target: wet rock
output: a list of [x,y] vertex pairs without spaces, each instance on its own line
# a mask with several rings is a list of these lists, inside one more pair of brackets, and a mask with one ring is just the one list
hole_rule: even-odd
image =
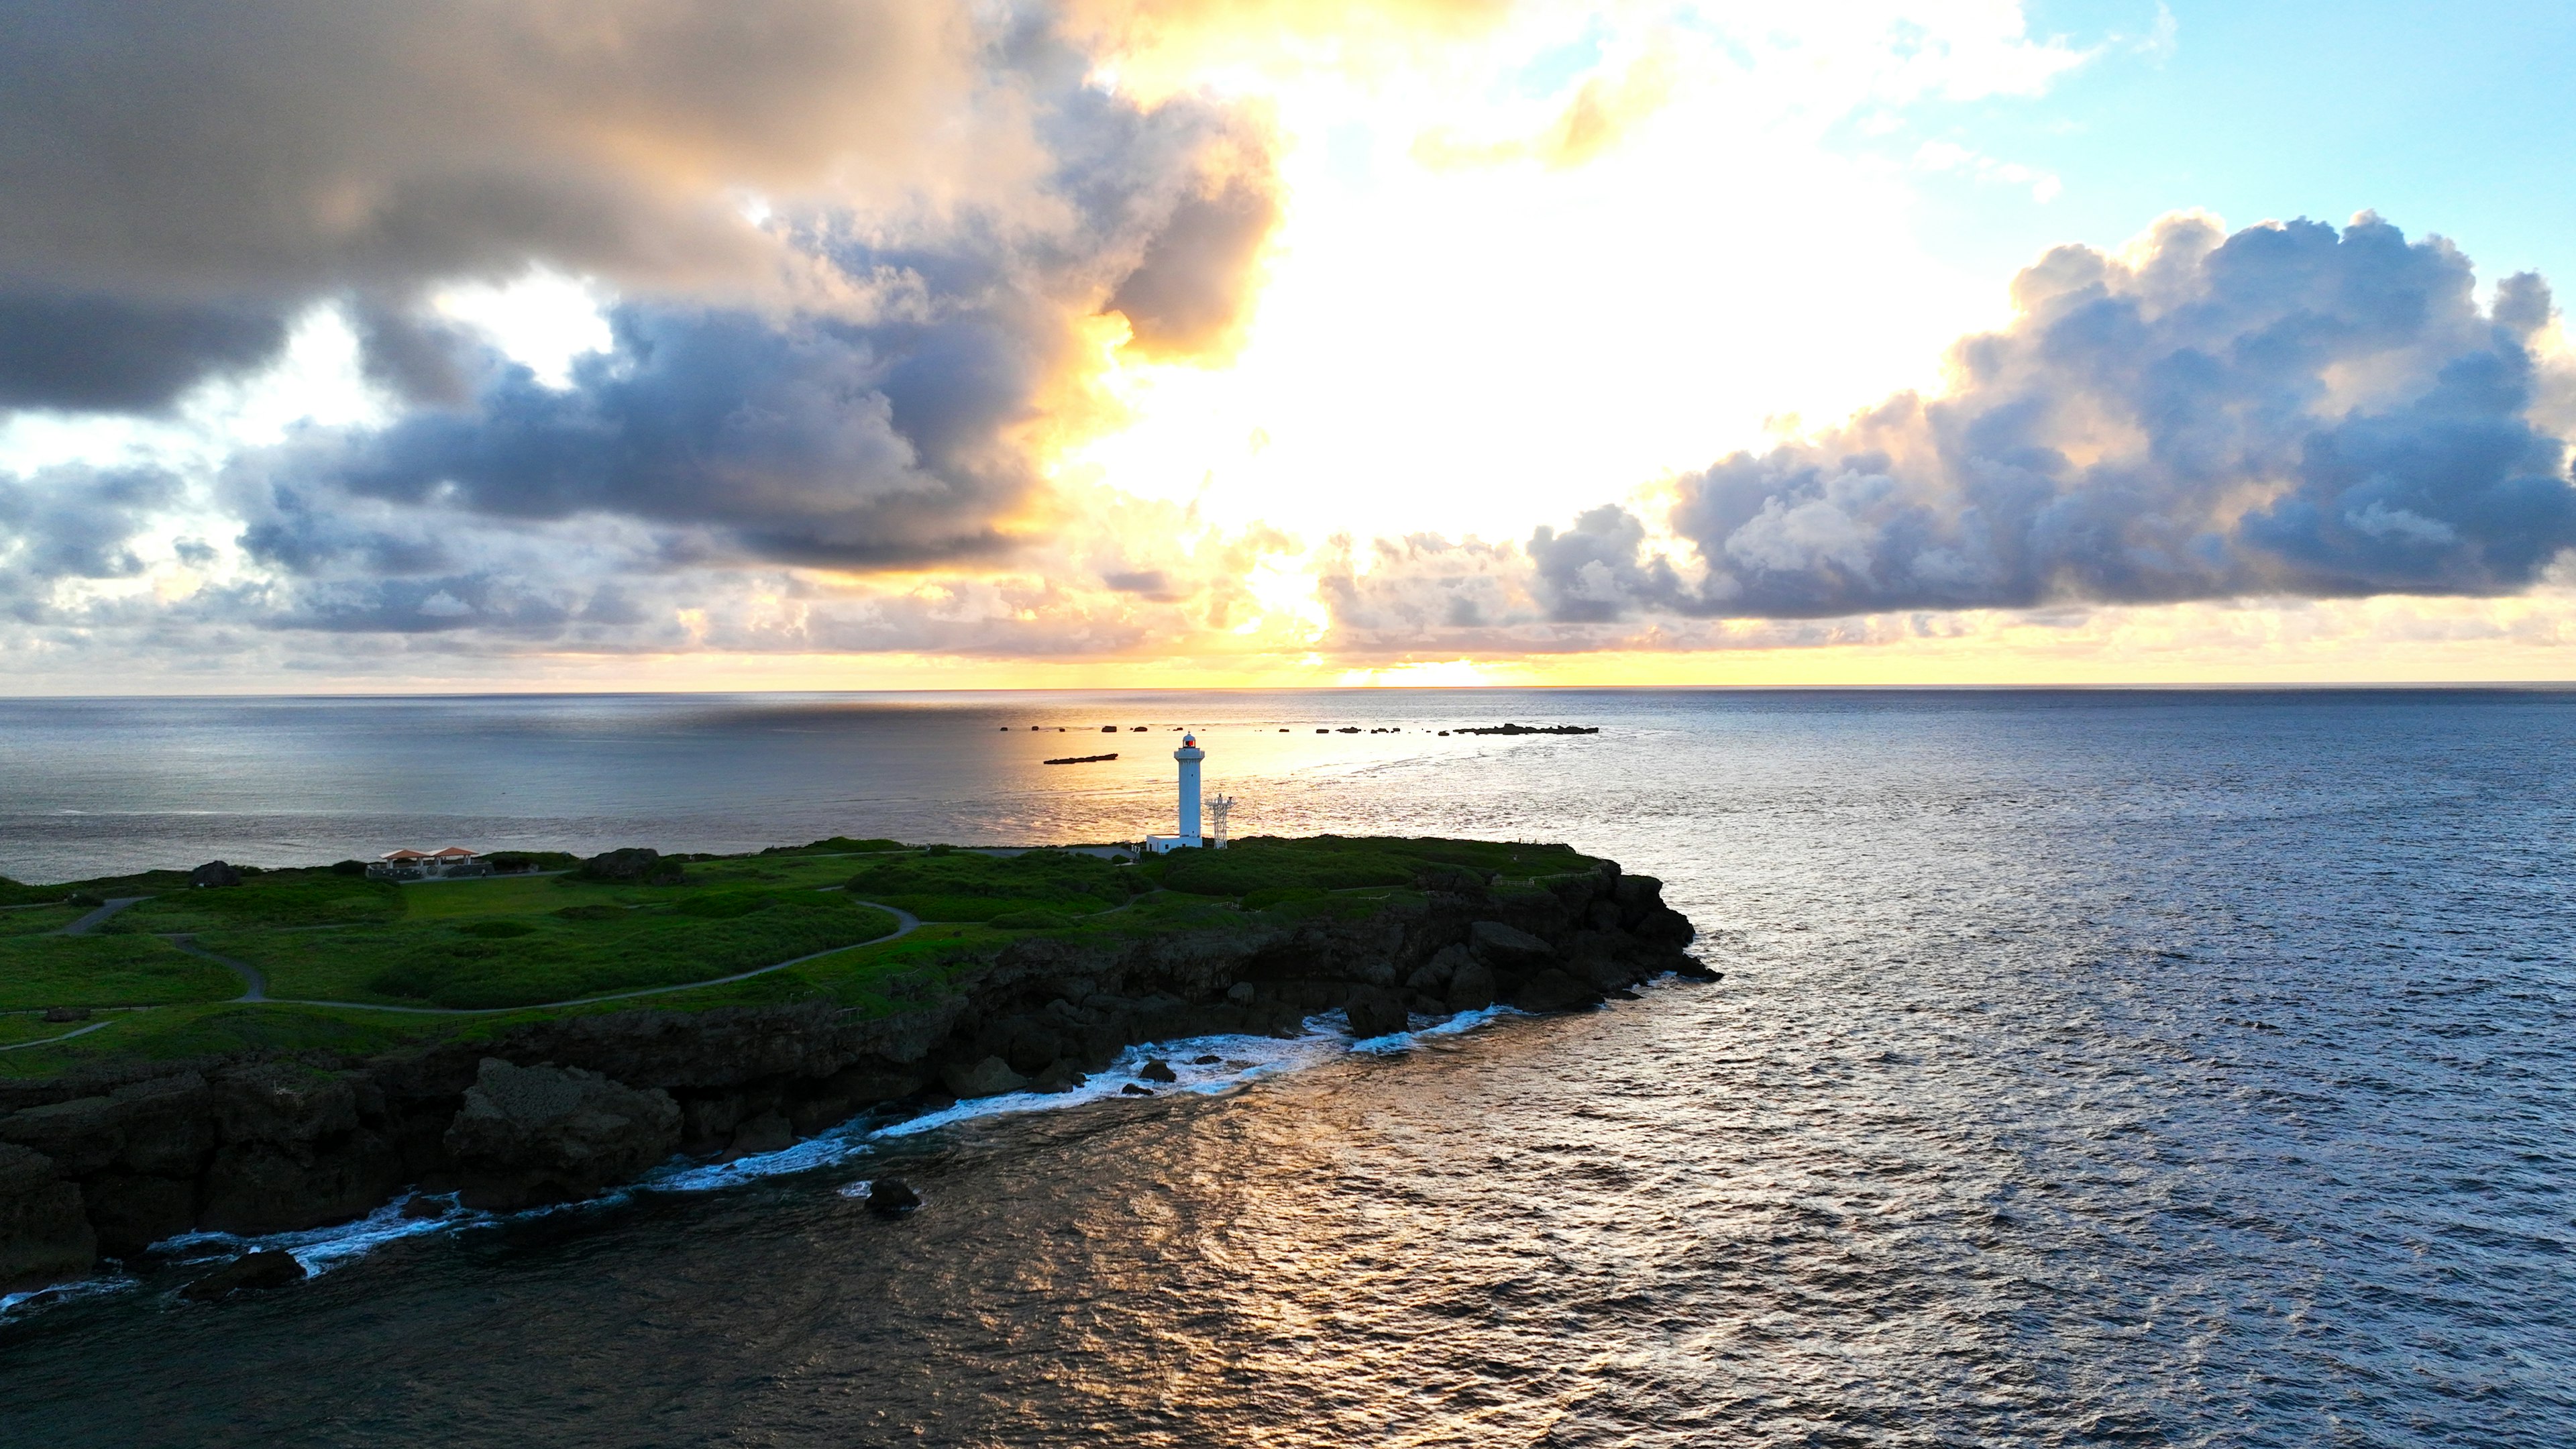
[[1406,1030],[1410,1022],[1404,1000],[1393,991],[1380,987],[1367,987],[1353,992],[1345,1008],[1352,1035],[1363,1040]]
[[1121,1086],[1122,1095],[1145,1097],[1150,1097],[1156,1094],[1150,1089],[1136,1083],[1128,1083]]
[[1548,969],[1531,976],[1512,992],[1509,998],[1511,1004],[1525,1011],[1538,1012],[1566,1011],[1599,1004],[1603,997],[1595,989],[1560,970]]
[[196,1186],[194,1180],[132,1173],[111,1172],[84,1183],[83,1196],[87,1216],[96,1234],[100,1253],[124,1259],[140,1253],[153,1243],[188,1230],[195,1224]]
[[181,1296],[194,1301],[217,1301],[237,1292],[265,1290],[299,1282],[307,1276],[306,1269],[288,1252],[272,1250],[258,1250],[246,1254],[189,1283],[180,1290]]
[[374,1132],[356,1131],[328,1144],[252,1142],[229,1144],[218,1150],[204,1175],[198,1226],[247,1236],[304,1229],[361,1217],[387,1198],[403,1178],[400,1156],[389,1141]]
[[443,1199],[415,1193],[403,1202],[397,1214],[403,1219],[416,1221],[441,1219],[449,1215],[453,1208],[451,1203]]
[[758,1155],[781,1151],[794,1145],[797,1139],[789,1120],[775,1113],[765,1113],[741,1124],[733,1134],[729,1151],[735,1156]]
[[1220,1064],[1222,1060],[1220,1056],[1213,1054],[1204,1054],[1192,1059],[1192,1065],[1213,1065]]
[[897,1216],[913,1212],[921,1206],[922,1200],[903,1178],[886,1177],[873,1180],[868,1184],[867,1203],[870,1211],[881,1216]]
[[1632,990],[1624,988],[1618,988],[1605,993],[1609,999],[1625,1001],[1636,1001],[1642,999],[1638,993]]
[[1661,906],[1645,914],[1633,928],[1634,934],[1649,945],[1677,948],[1689,945],[1696,935],[1695,929],[1686,917],[1677,911]]
[[1475,956],[1498,973],[1511,974],[1540,970],[1555,964],[1557,951],[1545,941],[1500,921],[1485,920],[1472,923],[1469,929],[1470,948]]
[[57,1164],[46,1155],[16,1144],[0,1144],[0,1288],[31,1286],[78,1275],[90,1268],[97,1256],[97,1237],[85,1214],[81,1188],[57,1175]]
[[1712,969],[1696,959],[1685,957],[1682,961],[1675,964],[1672,968],[1674,974],[1681,979],[1699,982],[1715,982],[1723,979],[1723,974]]
[[443,1140],[458,1162],[466,1206],[506,1210],[594,1195],[645,1170],[676,1150],[681,1128],[681,1109],[660,1089],[637,1090],[593,1072],[547,1066],[523,1067],[495,1058],[484,1058]]
[[1050,1065],[1032,1081],[1032,1089],[1040,1092],[1056,1094],[1070,1091],[1084,1084],[1089,1079],[1070,1060],[1060,1059]]
[[190,872],[189,880],[192,888],[215,888],[240,886],[242,880],[239,869],[221,860],[214,860],[201,865]]
[[1458,968],[1449,981],[1444,1004],[1450,1012],[1481,1010],[1492,1005],[1496,997],[1497,984],[1492,970],[1481,962],[1471,959]]
[[988,1056],[970,1066],[951,1065],[942,1072],[942,1080],[958,1098],[986,1097],[1021,1091],[1029,1085],[1028,1079],[1015,1072],[1000,1056]]
[[1146,1061],[1138,1073],[1139,1077],[1147,1081],[1166,1083],[1173,1083],[1177,1081],[1176,1073],[1165,1059],[1153,1058]]

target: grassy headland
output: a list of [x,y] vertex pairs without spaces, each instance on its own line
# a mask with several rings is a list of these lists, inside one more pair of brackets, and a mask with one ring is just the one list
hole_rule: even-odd
[[[1313,915],[1362,916],[1413,887],[1427,867],[1453,866],[1498,878],[1498,888],[1581,871],[1592,863],[1565,846],[1401,839],[1244,839],[1227,850],[1128,861],[1058,849],[1002,854],[838,837],[809,846],[734,856],[660,857],[652,879],[599,879],[579,868],[401,885],[371,880],[345,866],[247,871],[240,886],[191,889],[185,872],[163,871],[46,886],[0,882],[0,1036],[0,1048],[79,1030],[72,1039],[0,1051],[0,1076],[29,1078],[108,1058],[172,1059],[273,1049],[363,1054],[431,1041],[484,1039],[544,1018],[647,1006],[667,1012],[815,1000],[881,1016],[1017,940],[1046,935],[1074,944],[1173,932],[1246,932]],[[83,936],[58,934],[101,900],[146,895]],[[47,1008],[91,1008],[97,1015],[60,1024],[41,1021]],[[244,1000],[250,980],[229,962],[258,974],[268,1000]],[[920,920],[906,935],[882,905]],[[569,855],[531,861],[573,866]]]

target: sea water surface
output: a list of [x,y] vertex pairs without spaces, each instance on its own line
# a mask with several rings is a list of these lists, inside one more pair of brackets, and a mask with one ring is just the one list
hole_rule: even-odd
[[[2576,1441],[2576,913],[2576,695],[2542,691],[2285,692],[1624,692],[0,702],[0,874],[43,880],[216,857],[276,865],[439,845],[741,849],[843,833],[988,844],[1131,839],[1162,824],[1175,726],[1196,726],[1241,833],[1406,832],[1565,840],[1665,879],[1724,982],[1663,985],[1589,1015],[1484,1019],[1351,1050],[1328,1030],[1297,1043],[1214,1043],[1195,1090],[1026,1111],[969,1108],[898,1134],[850,1133],[726,1175],[682,1169],[609,1203],[316,1251],[327,1270],[298,1288],[212,1307],[177,1304],[170,1272],[0,1318],[0,1442],[55,1445],[2153,1445],[2561,1445]],[[852,1182],[902,1173],[928,1205],[893,1222],[866,1213]],[[1597,737],[1439,737],[1439,728],[1505,721],[1600,725]],[[1116,749],[1108,765],[1038,763]]]

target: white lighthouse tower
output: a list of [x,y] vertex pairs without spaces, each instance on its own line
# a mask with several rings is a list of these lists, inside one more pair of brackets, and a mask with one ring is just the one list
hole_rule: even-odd
[[1178,763],[1178,832],[1171,836],[1149,835],[1146,844],[1148,850],[1157,854],[1183,848],[1200,848],[1206,843],[1201,830],[1201,764],[1206,754],[1196,743],[1194,733],[1185,733],[1184,741],[1173,757]]

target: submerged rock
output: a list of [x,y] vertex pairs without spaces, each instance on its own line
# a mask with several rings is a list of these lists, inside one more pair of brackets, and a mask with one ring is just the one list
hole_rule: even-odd
[[457,1162],[466,1206],[506,1211],[595,1195],[671,1155],[680,1139],[681,1113],[676,1101],[659,1088],[640,1091],[592,1072],[548,1066],[523,1067],[495,1058],[484,1058],[443,1141]]
[[187,1284],[179,1291],[182,1297],[196,1301],[216,1301],[240,1291],[254,1291],[282,1286],[300,1281],[307,1276],[307,1269],[290,1253],[274,1250],[257,1250],[246,1254]]
[[887,1177],[873,1180],[868,1185],[867,1202],[870,1212],[883,1216],[896,1216],[909,1213],[921,1207],[922,1200],[903,1178]]
[[1136,1083],[1126,1083],[1121,1088],[1121,1094],[1131,1096],[1150,1097],[1156,1094],[1150,1089]]

